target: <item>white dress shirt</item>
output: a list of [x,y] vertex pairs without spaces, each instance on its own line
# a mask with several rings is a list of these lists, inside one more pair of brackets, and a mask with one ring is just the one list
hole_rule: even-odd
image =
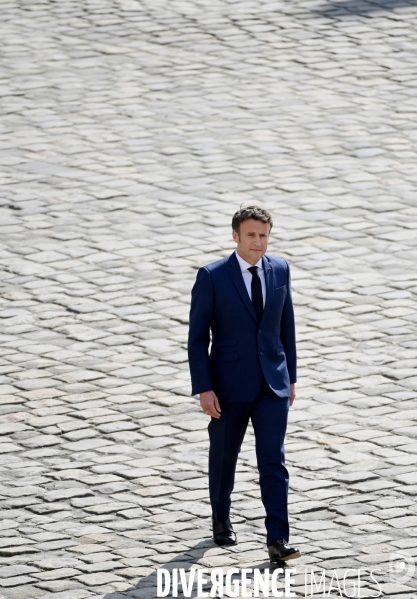
[[[250,298],[252,300],[251,286],[252,280],[252,273],[247,269],[253,266],[242,258],[241,258],[236,249],[235,254],[241,269],[243,279]],[[262,289],[263,303],[265,308],[266,291],[265,276],[262,264],[262,257],[256,264],[261,282]]]

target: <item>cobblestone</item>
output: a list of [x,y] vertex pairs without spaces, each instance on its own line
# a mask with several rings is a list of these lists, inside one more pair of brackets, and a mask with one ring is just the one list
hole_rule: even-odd
[[[415,13],[411,2],[308,1],[302,2],[150,0],[99,0],[34,3],[10,0],[2,5],[0,111],[0,396],[0,511],[0,599],[115,599],[155,597],[156,567],[263,567],[266,555],[253,433],[249,430],[240,456],[232,515],[241,543],[226,551],[211,542],[207,481],[207,423],[190,393],[186,346],[190,291],[198,266],[231,253],[230,219],[241,203],[261,203],[274,213],[270,250],[291,263],[299,349],[299,384],[287,434],[287,458],[291,480],[290,512],[293,542],[301,547],[295,591],[303,597],[303,569],[379,567],[384,597],[414,598],[417,581],[396,579],[389,567],[392,554],[403,551],[417,556],[416,394],[416,158]],[[369,595],[379,590],[367,580]]]

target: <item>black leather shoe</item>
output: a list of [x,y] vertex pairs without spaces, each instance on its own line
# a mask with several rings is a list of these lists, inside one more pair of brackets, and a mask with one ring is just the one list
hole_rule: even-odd
[[294,548],[289,546],[287,541],[283,540],[279,540],[274,542],[270,545],[268,547],[269,558],[271,563],[275,563],[280,561],[284,561],[297,558],[301,556],[301,554],[298,548]]
[[213,539],[215,543],[219,546],[230,545],[235,545],[237,542],[236,535],[233,530],[229,517],[221,520],[217,520],[212,517],[213,535]]

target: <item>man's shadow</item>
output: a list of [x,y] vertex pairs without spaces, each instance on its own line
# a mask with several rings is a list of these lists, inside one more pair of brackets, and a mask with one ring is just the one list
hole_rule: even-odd
[[415,7],[417,4],[417,0],[343,0],[339,1],[332,1],[324,3],[312,9],[312,12],[331,19],[343,19],[343,17],[351,17],[352,15],[361,16],[371,16],[377,12],[382,14],[386,11],[390,11],[402,7]]
[[[289,566],[284,561],[274,565],[267,561],[257,563],[253,562],[249,562],[242,565],[241,564],[222,566],[206,566],[195,563],[203,558],[206,552],[210,549],[217,548],[217,546],[212,540],[204,540],[199,542],[193,547],[186,551],[177,555],[168,561],[159,565],[149,574],[140,578],[134,586],[127,587],[126,590],[111,592],[102,596],[102,599],[152,599],[157,597],[157,571],[163,569],[167,570],[171,573],[173,569],[185,569],[188,573],[191,567],[212,569],[217,568],[223,569],[223,584],[224,584],[227,572],[231,568],[243,568],[259,569],[262,574],[267,568],[271,572],[278,568],[284,569]],[[190,597],[191,599],[197,597],[197,583],[195,578],[192,591]],[[210,594],[212,584],[209,582],[202,586],[203,592]],[[184,597],[181,584],[179,582],[178,587],[178,598]],[[247,575],[248,585],[253,581],[253,572]],[[232,583],[240,579],[240,573],[232,576]],[[166,597],[170,598],[173,597],[172,588]],[[210,574],[205,573],[205,578],[210,579]],[[280,580],[284,577],[284,573],[277,578]],[[228,554],[226,548],[225,553],[225,558]]]

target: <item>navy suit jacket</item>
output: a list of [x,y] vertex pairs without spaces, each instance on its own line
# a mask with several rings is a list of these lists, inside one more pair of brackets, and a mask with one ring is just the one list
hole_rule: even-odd
[[[259,324],[247,290],[236,255],[234,253],[228,257],[210,264],[199,269],[192,292],[188,346],[188,353],[192,384],[192,395],[213,390],[221,403],[249,402],[255,399],[260,390],[263,376],[278,397],[290,397],[290,383],[296,383],[296,347],[294,314],[292,301],[289,265],[285,260],[265,254],[262,259],[266,285],[266,300],[262,319]],[[211,335],[211,348],[209,353],[210,331]]]

